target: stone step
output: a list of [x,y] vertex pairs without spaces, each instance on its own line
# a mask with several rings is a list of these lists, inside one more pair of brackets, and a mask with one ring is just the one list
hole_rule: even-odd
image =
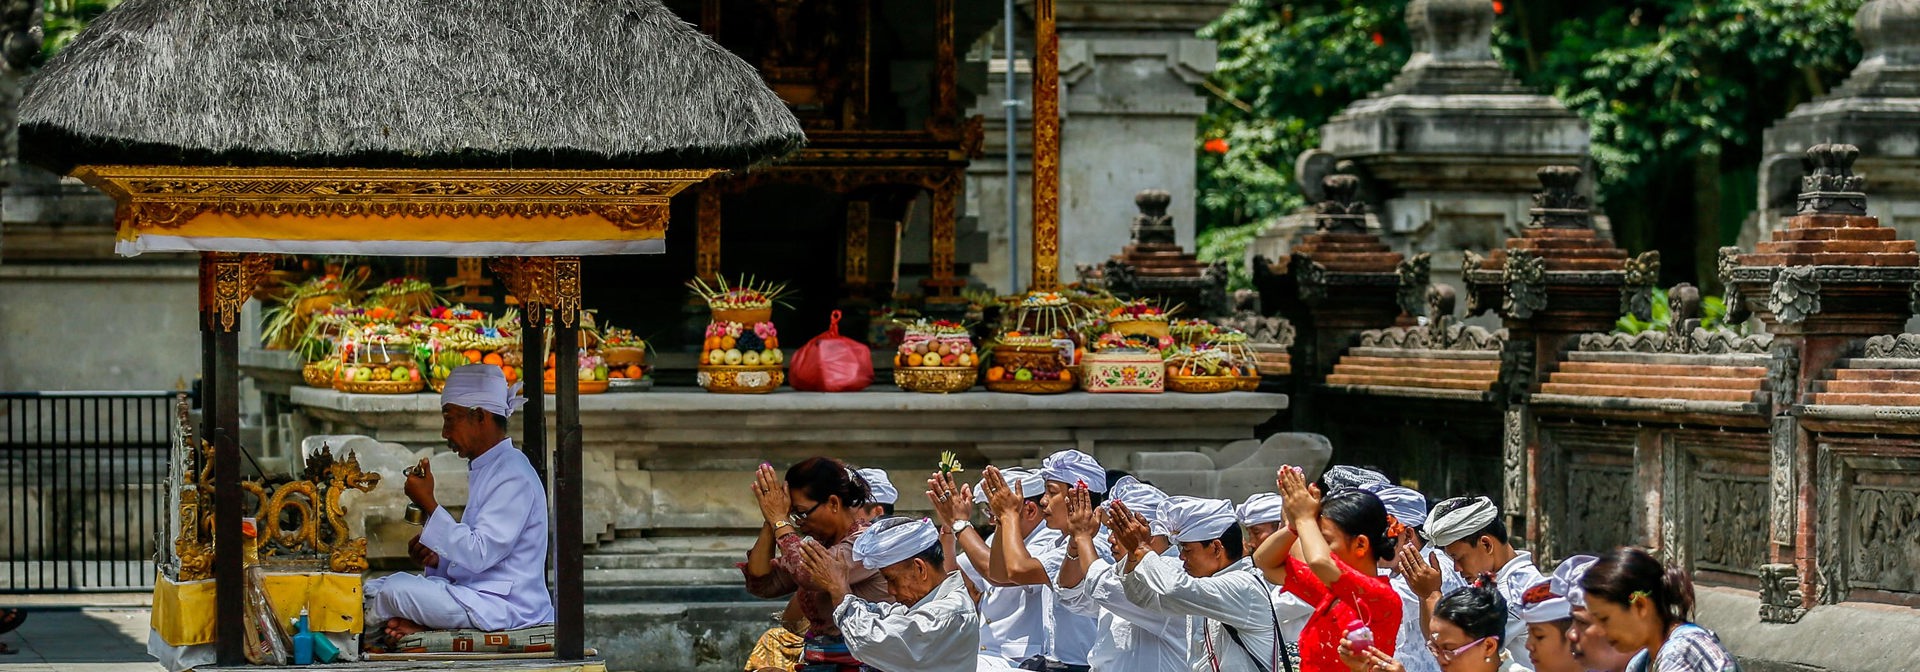
[[646,586],[669,585],[713,585],[740,584],[742,577],[740,570],[732,567],[720,568],[678,569],[597,569],[585,571],[582,576],[584,584],[590,586]]
[[584,555],[584,565],[587,570],[666,569],[707,569],[728,568],[745,559],[745,552],[690,552],[686,553],[593,553]]
[[602,543],[587,551],[587,555],[600,554],[673,553],[696,552],[734,552],[743,554],[756,542],[756,537],[741,535],[724,536],[691,536],[635,537],[620,538]]
[[1499,355],[1498,351],[1454,350],[1401,349],[1382,347],[1354,347],[1348,351],[1348,358],[1364,357],[1394,359],[1414,358],[1429,360],[1463,360],[1491,362],[1497,370]]
[[1920,380],[1833,380],[1816,382],[1816,391],[1839,394],[1920,394]]
[[1809,395],[1811,405],[1857,406],[1920,407],[1920,394],[1886,394],[1817,393]]
[[1733,378],[1757,378],[1766,376],[1766,368],[1760,367],[1706,366],[1576,361],[1562,362],[1559,366],[1561,373],[1651,376],[1697,376],[1708,375]]
[[1838,370],[1913,370],[1920,369],[1920,359],[1856,358],[1844,358],[1837,363]]
[[[1764,242],[1756,244],[1756,252],[1766,254],[1858,253],[1891,253],[1914,252],[1916,248],[1915,242],[1910,240],[1865,241],[1847,240],[1805,240],[1795,241]],[[1872,229],[1859,229],[1866,232]]]
[[1402,366],[1377,366],[1348,364],[1344,362],[1336,364],[1333,374],[1355,377],[1378,377],[1389,378],[1416,374],[1422,378],[1489,382],[1498,376],[1497,370],[1487,370]]
[[640,670],[651,672],[738,672],[760,635],[777,624],[774,615],[783,607],[781,602],[743,601],[712,603],[588,603],[585,610],[586,642],[595,647],[613,672]]
[[583,587],[589,604],[614,603],[645,604],[650,603],[709,603],[735,601],[749,601],[758,599],[747,592],[737,573],[735,582],[729,585],[588,585]]
[[1745,266],[1840,266],[1899,267],[1920,265],[1920,254],[1908,253],[1822,253],[1800,254],[1773,254],[1759,253],[1740,256],[1740,263]]
[[1838,368],[1833,370],[1834,380],[1843,381],[1880,381],[1884,380],[1920,382],[1920,368],[1911,369],[1873,368]]
[[1769,361],[1769,356],[1764,354],[1731,354],[1711,355],[1665,354],[1630,352],[1574,351],[1568,354],[1567,361],[1572,362],[1596,362],[1678,366],[1696,369],[1703,366],[1760,367],[1763,371]]
[[1737,390],[1693,389],[1635,386],[1607,386],[1570,384],[1547,382],[1542,385],[1541,393],[1574,396],[1661,399],[1678,399],[1698,401],[1750,402],[1756,400],[1757,393]]
[[1391,376],[1360,376],[1332,374],[1326,377],[1325,384],[1333,385],[1403,387],[1476,391],[1485,391],[1492,386],[1494,380],[1458,380],[1416,377],[1403,375]]
[[1341,359],[1336,365],[1383,367],[1399,369],[1404,368],[1474,371],[1498,371],[1499,363],[1498,359],[1435,359],[1411,356],[1391,357],[1349,356]]
[[1813,214],[1811,215],[1798,215],[1787,218],[1784,225],[1789,229],[1854,227],[1861,228],[1879,228],[1879,218],[1867,215]]
[[1778,242],[1829,240],[1858,241],[1896,241],[1898,232],[1890,228],[1803,228],[1774,231],[1772,240]]
[[1716,373],[1712,367],[1691,370],[1684,375],[1672,373],[1643,373],[1619,374],[1585,373],[1563,371],[1551,375],[1550,382],[1578,385],[1609,386],[1637,386],[1655,388],[1711,389],[1757,391],[1763,387],[1763,380],[1756,377],[1704,377]]

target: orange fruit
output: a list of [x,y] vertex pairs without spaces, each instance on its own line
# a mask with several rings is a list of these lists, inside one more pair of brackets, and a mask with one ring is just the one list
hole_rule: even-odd
[[716,349],[726,350],[730,350],[734,349],[737,343],[737,338],[730,336],[722,337],[719,347]]
[[515,367],[509,366],[503,366],[502,368],[506,381],[510,384],[518,381],[519,374],[518,370]]
[[629,365],[626,369],[626,377],[633,379],[638,379],[644,377],[644,370],[638,365]]
[[767,349],[775,349],[779,347],[778,338],[776,337],[769,337],[765,340]]
[[1000,381],[1004,379],[1006,374],[1004,368],[996,366],[989,369],[987,376],[989,381]]
[[481,363],[483,359],[482,353],[477,349],[475,350],[466,350],[463,354],[470,363]]
[[545,382],[552,383],[556,381],[556,372],[552,369],[548,369],[544,371],[544,378]]
[[483,363],[498,366],[504,366],[504,361],[498,353],[491,353],[484,356]]
[[703,343],[703,352],[719,349],[720,337],[706,337]]
[[1065,381],[1071,381],[1073,377],[1071,370],[1063,369],[1060,373],[1060,380],[1064,382]]
[[922,365],[924,358],[918,354],[909,354],[907,357],[907,366],[912,367],[917,367]]

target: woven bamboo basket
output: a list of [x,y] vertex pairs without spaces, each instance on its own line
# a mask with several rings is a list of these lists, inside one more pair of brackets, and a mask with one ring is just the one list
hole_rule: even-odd
[[[609,382],[604,380],[596,381],[578,380],[578,394],[584,395],[599,394],[607,392],[609,388]],[[557,385],[552,381],[545,381],[543,385],[544,394],[556,394]]]
[[896,385],[908,391],[931,393],[953,393],[967,391],[975,385],[979,376],[979,370],[974,367],[899,367],[894,369],[894,380]]
[[755,324],[771,321],[772,313],[772,307],[764,308],[736,309],[711,309],[711,319],[716,322],[736,322],[750,327]]
[[1233,391],[1239,389],[1243,378],[1234,376],[1186,376],[1168,375],[1166,382],[1166,390],[1185,393],[1217,393]]
[[321,369],[316,363],[308,363],[302,367],[302,375],[303,381],[307,386],[324,389],[333,387],[333,372]]
[[610,367],[625,367],[631,365],[644,365],[646,361],[646,349],[637,347],[609,347],[603,349],[602,353],[606,364]]
[[772,392],[786,380],[782,366],[744,366],[704,365],[697,368],[696,380],[700,386],[713,393],[738,394],[760,394]]
[[1108,323],[1108,331],[1124,335],[1142,334],[1151,336],[1155,338],[1166,338],[1170,336],[1170,324],[1163,320],[1126,320]]
[[1021,381],[1009,379],[998,381],[990,381],[985,384],[986,388],[991,391],[1005,393],[1030,394],[1055,394],[1069,392],[1075,389],[1076,381],[1071,379],[1059,380],[1039,380]]
[[339,391],[352,394],[409,394],[421,391],[425,385],[423,381],[351,381],[335,379],[332,384],[333,388]]
[[1252,392],[1257,391],[1261,383],[1261,376],[1257,375],[1245,376],[1238,377],[1239,384],[1236,390],[1246,392]]

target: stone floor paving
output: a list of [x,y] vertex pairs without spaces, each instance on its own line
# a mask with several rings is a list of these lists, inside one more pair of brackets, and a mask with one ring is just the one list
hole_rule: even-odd
[[134,606],[98,607],[29,607],[29,618],[17,631],[0,636],[0,640],[16,651],[14,655],[0,657],[0,672],[160,672],[164,669],[146,653],[146,639],[149,628],[150,610]]

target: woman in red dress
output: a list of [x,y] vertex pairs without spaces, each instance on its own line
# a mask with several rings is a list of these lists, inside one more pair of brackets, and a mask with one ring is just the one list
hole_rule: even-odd
[[1373,633],[1374,646],[1390,656],[1394,651],[1402,613],[1401,599],[1385,577],[1379,576],[1379,562],[1393,556],[1386,510],[1376,495],[1357,489],[1338,490],[1323,497],[1317,487],[1309,486],[1298,467],[1282,467],[1276,479],[1289,527],[1269,537],[1255,552],[1254,563],[1268,580],[1316,608],[1300,636],[1301,672],[1347,672],[1337,652],[1342,638],[1354,638],[1351,631],[1363,626]]

